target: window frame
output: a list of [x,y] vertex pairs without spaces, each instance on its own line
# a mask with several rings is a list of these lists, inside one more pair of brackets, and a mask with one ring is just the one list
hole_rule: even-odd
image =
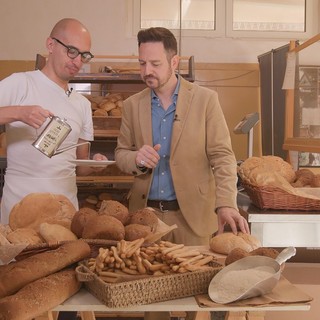
[[252,38],[287,39],[306,39],[311,37],[318,32],[318,18],[319,6],[317,0],[306,0],[306,11],[305,15],[306,23],[306,32],[290,32],[268,31],[245,31],[233,30],[233,0],[226,0],[226,37],[239,38]]
[[[233,0],[216,0],[216,6],[215,10],[216,14],[216,22],[215,20],[216,30],[188,30],[184,29],[180,30],[176,29],[171,31],[177,36],[190,37],[197,37],[216,38],[220,37],[231,38],[266,39],[284,39],[288,40],[295,39],[306,39],[311,37],[319,31],[318,18],[319,9],[320,7],[317,0],[306,0],[306,32],[289,32],[255,31],[245,31],[233,30]],[[128,12],[127,34],[135,37],[140,29],[140,0],[127,0]]]

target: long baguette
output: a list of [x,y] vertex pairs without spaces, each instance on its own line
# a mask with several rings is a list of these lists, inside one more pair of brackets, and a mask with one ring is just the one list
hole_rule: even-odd
[[0,271],[0,298],[13,294],[29,283],[46,276],[61,270],[79,261],[89,257],[91,250],[89,245],[85,242],[81,240],[77,240],[63,244],[57,249],[36,254],[20,261],[17,261],[5,266],[1,266]]
[[0,320],[30,320],[57,306],[76,293],[81,288],[81,283],[77,280],[75,271],[73,269],[69,269],[58,272],[37,280],[27,285],[14,294],[1,299],[0,300]]

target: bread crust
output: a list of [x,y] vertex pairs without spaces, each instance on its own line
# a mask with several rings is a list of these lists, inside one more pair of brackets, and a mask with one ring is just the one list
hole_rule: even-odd
[[31,228],[38,232],[40,224],[44,222],[60,224],[70,229],[71,221],[76,210],[72,203],[66,196],[58,194],[48,193],[30,193],[14,206],[10,213],[9,220],[9,224],[12,230],[15,230],[19,228]]
[[57,306],[73,295],[80,289],[81,285],[77,280],[75,271],[71,269],[67,269],[37,280],[28,284],[18,291],[16,294],[8,296],[0,300],[0,320],[21,320],[32,319]]
[[109,215],[98,215],[90,218],[87,222],[83,229],[82,236],[85,239],[96,239],[117,240],[119,241],[124,239],[125,233],[124,225],[120,221],[114,217]]
[[211,239],[209,244],[212,251],[218,253],[228,255],[232,250],[236,248],[240,248],[248,252],[249,252],[261,246],[261,242],[258,239],[251,235],[240,232],[236,235],[231,232],[226,232],[216,236]]
[[8,265],[0,266],[0,298],[13,294],[29,283],[59,271],[83,259],[90,257],[91,251],[90,246],[82,240],[78,240],[63,244],[58,248],[54,250],[51,250],[36,254],[28,257],[23,260],[13,262]]

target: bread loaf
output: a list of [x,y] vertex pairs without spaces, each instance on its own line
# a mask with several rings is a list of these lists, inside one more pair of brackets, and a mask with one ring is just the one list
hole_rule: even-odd
[[238,248],[242,249],[249,252],[257,248],[261,247],[261,243],[258,239],[251,235],[240,232],[236,235],[231,232],[226,232],[216,236],[211,239],[209,244],[212,251],[218,253],[228,255],[233,249]]
[[124,225],[120,221],[114,217],[109,215],[98,215],[89,219],[83,229],[82,238],[87,239],[98,239],[117,240],[119,241],[124,239],[125,233]]
[[38,232],[40,224],[44,222],[60,224],[70,229],[71,221],[76,210],[72,203],[66,196],[52,193],[30,193],[14,206],[10,213],[9,220],[9,224],[13,231],[18,228],[31,228]]
[[83,230],[84,227],[90,219],[90,218],[98,215],[97,211],[91,208],[85,207],[83,207],[78,210],[75,214],[72,220],[71,225],[71,231],[79,238],[83,237],[82,236]]
[[137,224],[146,225],[150,227],[152,232],[156,230],[159,221],[154,209],[147,207],[142,209],[141,209],[134,212],[130,214],[129,220],[129,224]]
[[34,255],[19,261],[16,261],[8,265],[0,266],[0,298],[13,294],[29,283],[41,278],[47,276],[90,256],[91,250],[89,245],[82,240],[76,240],[78,241],[69,242],[62,245],[57,249],[40,253]]
[[78,239],[76,235],[69,229],[65,227],[58,224],[41,223],[40,228],[40,234],[44,240],[48,243],[57,242],[70,241],[74,241]]
[[79,281],[77,281],[75,270],[69,269],[58,272],[37,280],[25,286],[16,293],[16,294],[0,299],[0,320],[31,320],[45,312],[54,308],[76,293],[80,289],[81,285]]
[[117,201],[113,200],[103,200],[101,204],[101,206],[99,210],[99,214],[103,215],[103,214],[112,216],[119,220],[124,226],[126,224],[128,220],[129,214],[128,208],[121,203]]

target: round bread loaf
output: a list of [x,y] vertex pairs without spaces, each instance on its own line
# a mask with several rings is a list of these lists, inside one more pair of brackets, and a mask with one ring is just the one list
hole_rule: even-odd
[[156,214],[155,213],[154,209],[147,207],[148,208],[141,209],[134,212],[130,214],[129,220],[129,224],[137,224],[146,225],[150,227],[153,233],[156,229],[158,225],[158,218]]
[[263,156],[261,157],[251,157],[247,159],[240,165],[239,169],[239,173],[242,179],[248,181],[252,184],[257,185],[263,185],[268,184],[271,174],[276,174],[283,178],[288,182],[291,183],[296,179],[296,174],[291,164],[285,161],[281,158],[277,156]]
[[85,207],[83,207],[78,210],[74,215],[71,224],[71,231],[79,238],[83,237],[82,236],[84,226],[90,219],[90,218],[98,215],[97,211],[91,208]]
[[211,251],[218,253],[228,255],[232,250],[236,248],[240,248],[245,251],[249,252],[260,247],[261,247],[261,242],[255,237],[251,235],[240,232],[236,235],[231,232],[227,232],[220,234],[211,238],[209,243]]
[[15,230],[19,228],[31,228],[38,232],[40,224],[44,222],[60,224],[70,229],[71,221],[76,211],[75,207],[67,197],[63,195],[50,193],[30,193],[14,206],[10,213],[9,220],[9,224],[12,230]]
[[129,241],[133,241],[137,239],[145,238],[151,234],[152,233],[151,228],[150,226],[138,224],[130,224],[126,226],[125,227],[125,240]]
[[82,234],[82,238],[87,239],[96,239],[115,240],[119,241],[124,239],[125,235],[125,229],[123,224],[119,220],[112,216],[108,215],[96,215],[88,220],[84,226]]
[[119,202],[114,200],[102,200],[101,205],[98,213],[101,215],[109,215],[114,217],[117,219],[124,225],[127,223],[129,216],[128,208]]
[[311,170],[307,169],[300,169],[296,171],[296,180],[291,185],[298,188],[301,187],[311,186],[315,175],[314,174]]
[[231,251],[227,256],[225,260],[225,264],[226,266],[238,260],[247,256],[249,256],[249,253],[245,250],[240,248],[236,248],[232,250]]
[[248,255],[253,256],[257,255],[262,256],[266,256],[274,259],[279,255],[279,251],[275,250],[277,249],[266,247],[260,247],[248,253],[250,254]]

